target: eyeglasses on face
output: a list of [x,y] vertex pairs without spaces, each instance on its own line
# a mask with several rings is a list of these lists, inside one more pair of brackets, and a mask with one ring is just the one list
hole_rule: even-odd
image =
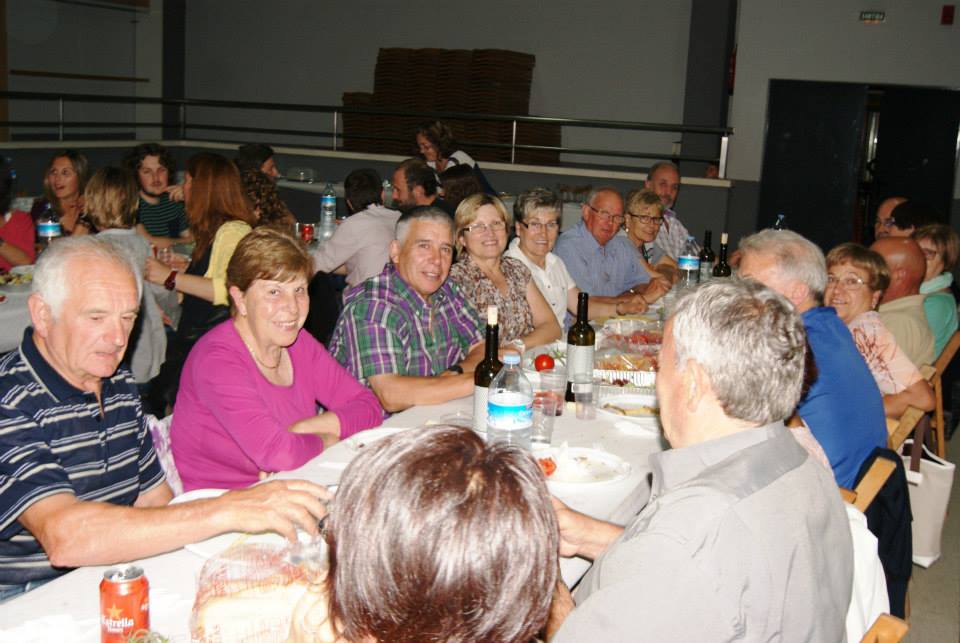
[[931,260],[935,259],[938,255],[938,251],[935,249],[921,247],[921,250],[927,260]]
[[827,287],[841,287],[845,290],[854,290],[858,289],[865,284],[864,280],[858,276],[853,275],[849,275],[839,278],[834,275],[828,275],[827,280]]
[[483,234],[487,232],[488,230],[495,233],[503,231],[506,229],[506,224],[502,221],[496,221],[489,224],[480,222],[472,224],[463,228],[463,231],[469,233],[476,233]]
[[520,223],[527,229],[535,233],[540,233],[544,231],[554,232],[558,230],[560,226],[559,222],[553,221],[545,223],[537,221],[529,222],[525,222],[521,221]]
[[626,213],[631,217],[637,220],[639,223],[647,225],[655,225],[658,227],[662,225],[664,218],[661,216],[650,216],[637,214],[630,212]]
[[885,219],[877,219],[877,225],[885,229],[893,228],[896,224],[895,220],[892,216]]
[[587,202],[586,206],[595,213],[602,222],[607,223],[612,221],[617,225],[622,225],[625,219],[625,217],[621,214],[614,214],[607,211],[598,209]]

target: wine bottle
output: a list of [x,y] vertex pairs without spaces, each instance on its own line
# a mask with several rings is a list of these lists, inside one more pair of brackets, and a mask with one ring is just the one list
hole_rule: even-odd
[[704,242],[700,254],[700,264],[699,268],[700,274],[700,283],[704,283],[710,279],[712,275],[712,271],[715,263],[716,257],[712,249],[712,230],[707,229],[704,234]]
[[588,309],[589,295],[585,292],[580,292],[578,298],[578,305],[576,321],[569,329],[567,339],[567,384],[565,397],[567,401],[574,401],[572,383],[579,378],[588,378],[592,379],[594,363],[595,333],[588,320]]
[[713,277],[731,277],[731,268],[727,262],[728,242],[728,232],[722,232],[719,253],[719,259],[712,273]]
[[474,374],[474,406],[473,429],[483,435],[487,433],[487,409],[489,388],[492,381],[502,368],[502,364],[498,357],[499,341],[498,318],[498,310],[496,306],[489,306],[487,310],[487,321],[485,341],[485,355],[483,359],[476,367]]

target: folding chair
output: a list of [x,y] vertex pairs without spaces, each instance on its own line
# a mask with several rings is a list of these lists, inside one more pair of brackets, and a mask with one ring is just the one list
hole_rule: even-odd
[[950,364],[960,347],[960,330],[953,334],[933,366],[934,371],[930,373],[928,365],[921,368],[921,373],[933,387],[936,400],[936,404],[933,416],[931,420],[931,433],[934,437],[936,454],[941,458],[945,458],[945,429],[943,413],[943,390],[942,377],[944,372]]
[[877,457],[853,491],[840,487],[840,493],[845,501],[864,513],[896,468],[896,464],[890,460]]
[[862,638],[860,643],[897,643],[901,641],[909,629],[908,623],[896,617],[889,614],[881,614]]
[[924,420],[926,414],[922,411],[912,406],[908,406],[899,419],[887,418],[888,441],[887,445],[892,451],[899,452],[903,443],[910,435],[921,421]]

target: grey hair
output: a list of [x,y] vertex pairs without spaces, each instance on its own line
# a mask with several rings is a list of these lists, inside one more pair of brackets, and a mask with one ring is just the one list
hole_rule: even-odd
[[656,163],[652,165],[649,169],[647,173],[647,180],[652,180],[652,178],[659,169],[666,167],[670,168],[677,172],[678,176],[680,173],[679,168],[676,164],[671,161],[667,160],[663,160]]
[[584,203],[587,204],[592,205],[594,200],[598,194],[606,192],[615,194],[620,197],[621,201],[623,201],[623,195],[618,189],[612,186],[599,186],[601,187],[592,188],[588,193]]
[[785,419],[793,413],[801,395],[805,362],[806,336],[801,317],[783,296],[757,282],[736,279],[711,281],[693,290],[680,299],[671,318],[677,368],[683,370],[690,359],[700,364],[709,378],[714,392],[727,416],[759,425]]
[[451,238],[455,237],[455,226],[453,218],[446,212],[438,207],[432,206],[422,206],[414,208],[400,217],[396,225],[395,237],[401,246],[405,243],[406,237],[410,226],[413,221],[430,221],[447,224],[450,228]]
[[743,254],[752,253],[771,256],[775,258],[781,275],[799,282],[807,286],[813,299],[819,302],[822,300],[827,280],[827,273],[825,257],[821,249],[806,238],[792,231],[784,230],[765,229],[742,239],[739,244],[739,248]]
[[67,296],[70,282],[69,264],[72,259],[83,257],[90,257],[112,262],[123,269],[128,270],[135,279],[137,290],[137,301],[142,298],[142,270],[133,259],[130,253],[115,246],[110,242],[92,235],[66,237],[55,241],[40,255],[36,263],[33,278],[31,292],[39,295],[50,308],[54,318],[57,317]]
[[525,222],[528,216],[532,215],[536,210],[543,209],[555,211],[559,219],[562,215],[562,200],[556,192],[547,188],[541,187],[535,187],[525,191],[518,195],[514,204],[514,219],[518,222]]

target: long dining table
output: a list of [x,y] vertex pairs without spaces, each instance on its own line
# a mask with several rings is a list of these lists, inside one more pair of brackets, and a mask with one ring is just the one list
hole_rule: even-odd
[[[666,444],[657,426],[644,427],[625,419],[619,420],[600,411],[593,420],[578,420],[569,403],[562,415],[556,418],[553,444],[602,449],[630,463],[629,474],[617,480],[593,483],[549,485],[552,493],[573,508],[598,518],[624,524],[643,507],[650,495],[648,456],[665,448]],[[108,565],[79,568],[0,606],[0,642],[62,641],[67,632],[69,640],[80,643],[99,641],[99,584]],[[189,621],[200,573],[207,558],[186,547],[138,561],[150,583],[151,628],[173,642],[190,642]],[[326,485],[337,484],[346,465],[357,453],[364,440],[378,438],[388,431],[373,429],[340,442],[296,470],[279,474],[283,478],[302,478]],[[439,405],[415,407],[394,415],[384,421],[383,428],[401,429],[448,422],[461,423],[472,414],[472,398],[468,397]],[[590,562],[577,558],[561,560],[561,570],[564,580],[572,587],[589,568]]]

